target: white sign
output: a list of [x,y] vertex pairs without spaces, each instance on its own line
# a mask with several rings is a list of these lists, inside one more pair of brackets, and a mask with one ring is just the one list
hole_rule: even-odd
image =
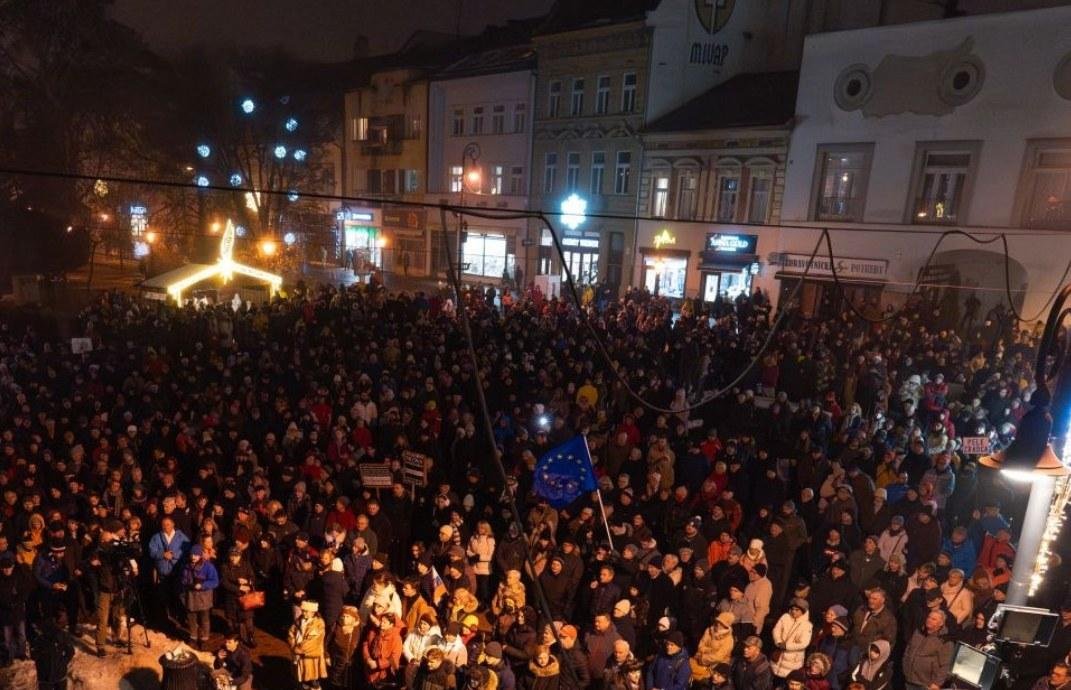
[[782,253],[780,259],[780,266],[783,273],[802,275],[807,271],[808,277],[832,277],[835,268],[837,278],[845,280],[862,280],[883,281],[887,278],[888,270],[888,261],[884,259],[874,259],[839,257],[834,257],[834,263],[832,267],[828,256],[816,256],[812,262],[809,272],[807,268],[810,258],[810,254]]
[[93,348],[93,346],[91,338],[83,337],[75,337],[71,339],[71,350],[72,354],[79,354],[91,352]]
[[990,439],[986,436],[978,436],[974,437],[962,437],[962,450],[965,454],[976,455],[983,455],[990,452]]

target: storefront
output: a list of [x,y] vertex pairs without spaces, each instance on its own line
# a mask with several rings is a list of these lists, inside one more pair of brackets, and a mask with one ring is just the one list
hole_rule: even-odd
[[700,272],[701,276],[700,295],[704,302],[713,302],[720,296],[725,300],[732,300],[741,294],[748,295],[752,290],[752,280],[759,267],[759,259],[757,253],[758,235],[708,233],[701,256]]
[[347,264],[358,275],[368,274],[373,270],[382,268],[382,250],[384,242],[376,210],[369,209],[345,209],[337,212],[336,217],[339,223],[342,247]]
[[469,228],[462,250],[465,274],[493,279],[514,279],[516,258],[513,239],[502,234]]
[[382,211],[382,226],[385,232],[380,244],[384,250],[382,267],[386,271],[408,276],[424,276],[428,274],[427,223],[427,209],[405,206],[385,206]]
[[[775,277],[780,281],[779,303],[785,304],[805,272],[806,276],[797,298],[804,317],[833,317],[845,309],[847,300],[859,310],[872,310],[876,314],[880,311],[882,294],[888,278],[889,262],[885,259],[834,256],[832,265],[828,256],[816,256],[807,272],[809,254],[784,253],[780,255],[779,270]],[[840,288],[834,281],[834,267]]]

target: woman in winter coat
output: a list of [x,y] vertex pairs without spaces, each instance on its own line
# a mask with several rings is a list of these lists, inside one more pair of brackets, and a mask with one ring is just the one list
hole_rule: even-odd
[[532,659],[528,664],[529,676],[525,685],[526,690],[558,690],[560,686],[560,670],[558,661],[550,652],[549,647],[541,645],[537,649]]
[[887,640],[879,639],[872,643],[869,647],[867,656],[860,661],[853,670],[850,677],[851,681],[864,684],[866,690],[884,690],[891,686],[893,671],[892,665],[889,661],[891,653],[891,645]]
[[181,577],[183,603],[187,611],[187,622],[191,639],[198,649],[204,649],[210,636],[210,613],[213,603],[214,592],[220,583],[218,572],[213,564],[205,558],[201,545],[197,544],[191,548],[189,558]]
[[407,662],[419,663],[428,649],[442,644],[442,634],[433,614],[425,614],[409,631],[403,643],[403,655]]
[[772,631],[772,637],[775,651],[771,652],[772,673],[779,678],[785,678],[792,671],[802,668],[805,660],[805,651],[810,644],[813,630],[812,624],[808,616],[808,604],[805,599],[793,598],[790,604],[789,610],[779,618]]
[[222,565],[220,587],[223,593],[223,601],[226,618],[231,633],[239,634],[243,643],[250,647],[254,647],[254,610],[242,610],[240,603],[241,596],[253,591],[255,575],[251,564],[239,547],[232,547],[229,551],[227,561]]
[[386,612],[379,616],[378,625],[371,628],[362,647],[362,656],[365,666],[365,680],[370,685],[395,679],[400,668],[403,651],[403,643],[396,624],[397,618],[392,612]]
[[400,620],[402,616],[402,605],[401,598],[396,590],[390,572],[385,569],[378,572],[373,576],[371,585],[363,598],[359,609],[362,626],[367,625],[375,605],[380,605],[384,611],[391,613],[396,621]]
[[526,604],[527,593],[521,578],[521,572],[514,569],[506,570],[505,580],[499,584],[498,589],[491,602],[491,610],[496,616],[506,610],[511,603],[514,609],[522,609]]
[[330,640],[327,650],[329,661],[329,682],[333,687],[345,690],[354,686],[354,668],[360,643],[359,613],[357,607],[349,605],[343,607],[338,623],[330,635]]
[[326,633],[323,620],[318,614],[318,604],[314,601],[303,601],[300,606],[301,614],[289,629],[288,638],[298,682],[305,688],[318,688],[320,680],[327,677],[328,672],[325,654],[325,639]]
[[477,595],[481,601],[487,601],[490,597],[490,577],[496,542],[489,521],[478,521],[476,531],[469,540],[466,553],[472,563],[476,574],[477,586]]
[[713,623],[707,628],[699,642],[695,655],[690,658],[693,681],[705,681],[711,677],[711,668],[720,663],[731,663],[734,644],[732,629],[736,617],[731,613],[726,611],[717,614]]

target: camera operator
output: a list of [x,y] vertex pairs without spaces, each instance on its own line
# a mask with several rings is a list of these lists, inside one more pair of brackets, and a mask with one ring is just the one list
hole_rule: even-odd
[[105,523],[100,533],[99,541],[88,549],[86,554],[87,570],[96,583],[97,596],[96,605],[97,618],[96,643],[96,653],[99,658],[106,655],[105,645],[109,628],[114,620],[116,634],[113,639],[116,646],[122,645],[127,633],[126,607],[123,594],[129,579],[137,576],[137,562],[129,544],[125,542],[125,528],[121,521],[113,519]]

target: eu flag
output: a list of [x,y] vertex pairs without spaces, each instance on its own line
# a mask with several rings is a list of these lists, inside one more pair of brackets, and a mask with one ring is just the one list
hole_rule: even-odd
[[583,493],[596,490],[597,484],[585,438],[579,435],[549,451],[540,458],[536,466],[533,487],[536,494],[546,499],[554,508],[564,508],[573,502]]

